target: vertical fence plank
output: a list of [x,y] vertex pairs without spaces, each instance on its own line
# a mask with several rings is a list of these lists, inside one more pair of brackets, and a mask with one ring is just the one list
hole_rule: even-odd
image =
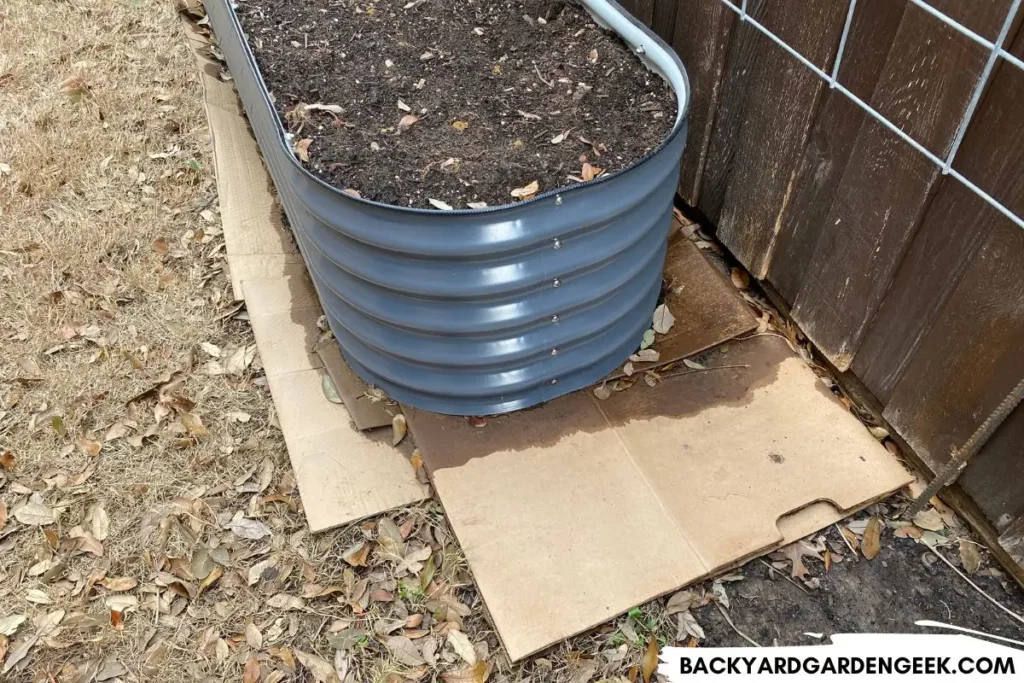
[[[928,330],[981,244],[998,221],[995,212],[981,210],[982,201],[956,179],[945,178],[932,204],[854,361],[852,370],[882,403],[888,400],[924,335]],[[964,140],[954,166],[960,172],[1018,213],[1024,213],[1024,202],[1014,198],[1022,194],[1019,160],[1024,157],[1024,71],[1003,63],[994,72],[991,83]],[[1019,31],[1012,49],[1024,50],[1024,32]]]
[[680,184],[680,196],[693,207],[698,204],[711,135],[720,97],[725,64],[736,16],[718,0],[688,0],[678,3],[672,41],[672,45],[683,61],[687,71],[691,88],[691,98],[688,119],[688,140],[683,160]]
[[654,17],[652,27],[665,41],[671,43],[674,37],[679,0],[657,0],[654,10]]
[[[993,229],[918,349],[910,365],[897,386],[884,413],[885,418],[925,462],[936,469],[949,459],[951,448],[962,444],[1024,376],[1024,278],[1019,276],[1024,270],[1024,231],[1003,217]],[[1004,483],[1019,493],[1019,482],[1009,481]]]
[[[801,288],[834,196],[858,135],[868,115],[845,95],[830,89],[825,97],[806,150],[800,162],[791,200],[779,226],[769,264],[768,280],[787,302],[794,302]],[[865,101],[870,101],[886,62],[907,4],[890,0],[860,0],[856,8],[839,75],[839,82]]]
[[635,9],[633,10],[634,16],[650,28],[652,26],[654,18],[655,0],[634,0]]
[[[826,356],[841,370],[847,370],[924,214],[939,174],[937,166],[877,122],[869,120],[863,125],[825,221],[807,275],[794,304],[793,317]],[[948,151],[987,55],[987,50],[914,6],[907,7],[886,66],[871,102],[879,112],[940,157]]]
[[[820,78],[748,24],[739,23],[728,58],[722,98],[716,118],[699,206],[718,226],[718,237],[755,276],[763,279],[776,226],[789,199],[799,159],[805,148],[825,85]],[[753,17],[820,68],[830,69],[846,19],[847,5],[842,2],[791,3],[787,2],[752,2],[747,6]]]

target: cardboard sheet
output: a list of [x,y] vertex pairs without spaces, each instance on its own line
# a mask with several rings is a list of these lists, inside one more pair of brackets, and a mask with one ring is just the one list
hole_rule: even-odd
[[489,419],[486,428],[475,428],[465,420],[406,409],[410,427],[508,653],[516,660],[588,629],[637,605],[818,530],[908,484],[909,474],[821,384],[811,370],[776,336],[730,342],[713,355],[706,371],[687,371],[652,388],[641,382],[603,402],[582,391],[520,414]]
[[203,55],[207,43],[203,37],[189,30],[189,38],[199,63],[212,139],[221,213],[232,285],[236,298],[244,298],[272,393],[310,529],[320,531],[428,498],[429,490],[418,481],[409,460],[386,441],[386,435],[364,434],[354,428],[346,408],[326,400],[321,385],[322,364],[313,351],[319,332],[316,324],[321,312],[315,291],[295,243],[282,221],[280,208],[275,201],[271,184],[239,106],[232,84],[219,79],[220,67]]
[[316,346],[315,350],[327,372],[330,376],[357,429],[362,431],[391,425],[396,408],[389,412],[383,403],[370,400],[368,393],[369,386],[354,373],[344,360],[337,340],[331,339]]

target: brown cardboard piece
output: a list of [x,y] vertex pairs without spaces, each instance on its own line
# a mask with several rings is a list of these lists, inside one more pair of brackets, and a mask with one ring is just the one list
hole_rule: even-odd
[[315,350],[328,374],[332,380],[357,429],[361,431],[392,425],[393,415],[388,411],[383,403],[371,400],[368,393],[369,386],[354,373],[344,360],[339,345],[333,338],[317,345]]
[[666,593],[818,530],[906,485],[912,477],[822,385],[812,371],[776,336],[729,342],[708,361],[708,371],[687,370],[650,388],[642,382],[601,402],[589,392],[577,392],[533,410],[489,420],[482,430],[463,420],[406,409],[410,428],[510,658],[517,660]]
[[312,351],[320,332],[316,324],[322,310],[296,244],[282,221],[269,178],[248,129],[232,85],[219,79],[220,67],[203,56],[208,42],[185,25],[199,64],[212,139],[220,205],[232,285],[236,298],[244,298],[311,530],[319,531],[429,498],[429,490],[417,481],[413,468],[404,455],[386,442],[382,435],[364,434],[353,427],[345,407],[328,401],[321,386],[321,363]]

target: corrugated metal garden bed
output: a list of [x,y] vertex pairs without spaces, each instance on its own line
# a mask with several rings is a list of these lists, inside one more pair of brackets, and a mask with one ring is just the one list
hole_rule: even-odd
[[661,290],[661,273],[685,133],[685,114],[689,91],[681,62],[658,38],[607,0],[589,0],[582,3],[601,24],[613,30],[677,93],[678,115],[668,137],[651,153],[626,168],[512,204],[477,210],[433,211],[384,204],[357,197],[326,183],[303,166],[280,120],[237,17],[227,0],[206,0],[210,20],[332,328],[348,363],[364,380],[385,390],[395,399],[423,409],[455,414],[492,414],[524,408],[591,384],[615,368],[640,344]]

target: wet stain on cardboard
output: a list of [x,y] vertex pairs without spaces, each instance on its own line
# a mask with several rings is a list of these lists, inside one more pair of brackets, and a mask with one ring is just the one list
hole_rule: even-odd
[[508,415],[488,418],[487,428],[476,428],[465,418],[447,416],[406,408],[409,425],[429,471],[460,467],[472,460],[496,453],[549,447],[578,432],[595,433],[612,430],[633,421],[644,421],[659,417],[678,419],[688,418],[719,406],[739,407],[751,403],[755,390],[775,382],[783,360],[795,357],[784,340],[769,335],[742,341],[731,341],[715,355],[715,366],[744,365],[749,367],[702,371],[667,379],[652,388],[640,381],[627,391],[614,394],[606,401],[598,401],[589,389],[573,393],[536,408]]

